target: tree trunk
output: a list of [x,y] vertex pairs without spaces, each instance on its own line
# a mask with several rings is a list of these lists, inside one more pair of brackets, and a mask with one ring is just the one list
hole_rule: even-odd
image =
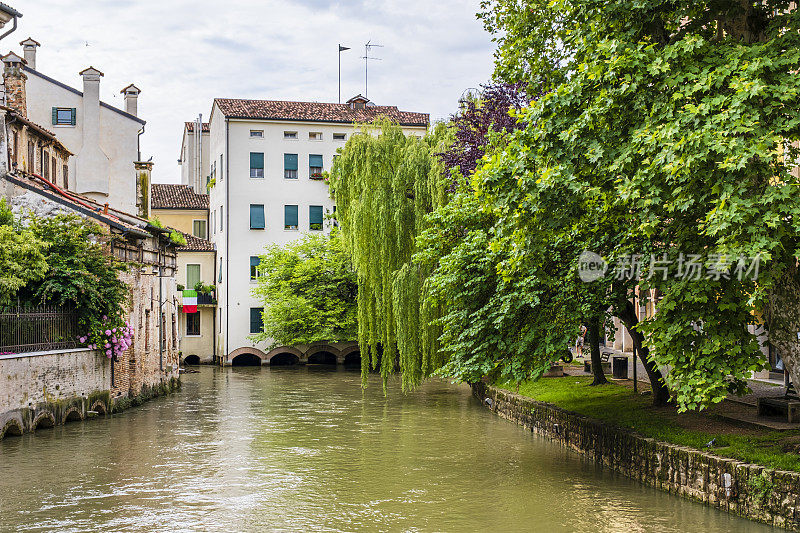
[[587,335],[591,352],[591,363],[594,379],[591,385],[600,385],[608,383],[603,371],[601,357],[600,347],[599,343],[600,339],[599,333],[600,327],[600,321],[598,317],[594,316],[589,321]]
[[[654,362],[649,359],[649,350],[644,344],[644,335],[635,328],[638,324],[638,319],[636,315],[634,306],[628,299],[619,313],[619,317],[623,322],[633,341],[635,349],[647,373],[651,386],[653,398],[653,406],[663,406],[668,404],[670,398],[669,391],[664,381],[663,376]],[[635,358],[632,364],[637,364]]]
[[800,282],[797,264],[793,264],[777,281],[770,292],[767,312],[766,314],[769,343],[777,349],[796,389],[800,386],[800,337],[800,303]]

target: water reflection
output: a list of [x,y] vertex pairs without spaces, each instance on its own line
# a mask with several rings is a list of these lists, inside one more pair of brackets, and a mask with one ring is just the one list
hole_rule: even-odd
[[612,474],[512,424],[494,417],[470,397],[468,389],[438,382],[425,385],[418,393],[403,395],[394,383],[385,397],[377,377],[362,394],[359,373],[318,365],[301,368],[201,368],[200,373],[183,376],[183,391],[106,420],[71,424],[0,442],[0,530],[43,531],[249,531],[279,530],[340,531],[368,530],[451,531],[756,531],[769,529],[654,490]]

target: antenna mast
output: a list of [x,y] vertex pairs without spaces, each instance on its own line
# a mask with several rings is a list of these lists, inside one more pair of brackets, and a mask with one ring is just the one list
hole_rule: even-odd
[[377,47],[383,47],[383,45],[376,44],[372,44],[370,39],[365,45],[365,56],[361,57],[365,60],[365,89],[364,94],[365,98],[368,98],[368,60],[382,60],[379,58],[369,57],[369,53],[372,48]]

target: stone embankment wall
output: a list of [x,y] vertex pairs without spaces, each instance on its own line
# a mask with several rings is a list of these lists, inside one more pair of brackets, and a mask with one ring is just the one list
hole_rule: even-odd
[[559,442],[563,445],[589,457],[615,471],[646,484],[757,521],[792,530],[800,530],[800,473],[774,470],[721,457],[694,449],[659,442],[613,426],[508,391],[477,383],[472,386],[473,393],[482,403],[500,416]]

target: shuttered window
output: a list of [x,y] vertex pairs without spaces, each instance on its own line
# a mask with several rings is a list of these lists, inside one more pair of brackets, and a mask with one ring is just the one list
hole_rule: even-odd
[[263,333],[263,308],[250,308],[250,334]]
[[63,125],[76,126],[76,108],[68,108],[52,107],[52,125]]
[[207,238],[206,232],[207,234],[207,220],[193,220],[193,232],[192,232],[194,236],[203,239]]
[[195,285],[200,281],[200,264],[187,264],[186,269],[186,290],[194,290]]
[[285,205],[285,230],[298,230],[298,205]]
[[264,178],[264,154],[262,153],[250,152],[250,178]]
[[315,206],[311,205],[313,206],[309,206],[309,218],[310,224],[309,226],[310,230],[319,231],[323,229],[323,206]]
[[264,204],[250,204],[250,229],[265,229],[265,225]]
[[290,154],[286,153],[288,154],[284,154],[284,175],[285,179],[297,179],[298,161],[298,154]]
[[258,270],[257,268],[260,264],[260,257],[256,256],[250,256],[250,280],[255,281],[258,277]]
[[323,166],[323,162],[322,155],[312,154],[309,157],[309,177],[313,179],[318,179],[322,177]]

